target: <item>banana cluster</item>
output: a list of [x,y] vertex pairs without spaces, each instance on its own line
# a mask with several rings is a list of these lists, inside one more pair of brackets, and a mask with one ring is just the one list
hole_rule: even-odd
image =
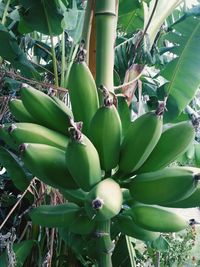
[[[163,107],[159,107],[156,111],[148,112],[129,123],[123,123],[123,110],[117,108],[116,96],[111,95],[103,85],[100,89],[104,99],[104,104],[100,108],[96,85],[88,67],[83,59],[83,52],[79,51],[77,58],[73,64],[69,75],[68,86],[72,111],[59,100],[29,86],[23,84],[20,91],[21,97],[10,101],[9,106],[12,114],[18,122],[0,127],[0,136],[14,151],[19,147],[21,157],[26,167],[43,182],[58,189],[69,202],[66,204],[54,206],[41,206],[32,210],[30,215],[34,223],[47,227],[64,227],[76,234],[88,234],[95,230],[96,221],[110,220],[116,225],[119,232],[146,241],[151,241],[157,238],[160,232],[176,232],[185,228],[189,225],[182,217],[170,211],[166,207],[191,207],[199,205],[200,189],[198,182],[200,175],[200,169],[188,167],[168,167],[171,163],[187,150],[194,138],[195,132],[192,125],[188,122],[182,122],[170,125],[163,131]],[[122,125],[128,125],[125,129]]]

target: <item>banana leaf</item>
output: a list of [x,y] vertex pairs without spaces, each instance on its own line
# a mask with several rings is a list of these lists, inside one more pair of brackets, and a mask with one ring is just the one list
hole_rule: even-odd
[[19,28],[22,33],[35,30],[42,33],[49,35],[57,35],[61,34],[63,30],[62,27],[61,23],[63,19],[63,15],[60,11],[58,3],[56,0],[21,0],[19,1],[22,7],[20,10],[20,14],[21,18],[19,25]]
[[120,0],[119,3],[119,9],[118,24],[118,28],[122,31],[126,33],[132,33],[139,29],[142,29],[144,20],[143,19],[143,9],[141,4],[140,4],[138,0]]
[[0,56],[11,63],[13,68],[21,70],[22,74],[25,76],[32,78],[39,79],[39,75],[38,73],[31,63],[27,58],[25,54],[20,48],[17,43],[17,41],[14,36],[10,33],[4,25],[0,24],[0,38],[1,42],[0,49]]
[[165,122],[170,122],[176,119],[181,113],[188,104],[194,97],[200,83],[200,55],[199,51],[200,43],[200,18],[198,17],[190,16],[174,24],[173,31],[166,35],[166,40],[167,40],[175,45],[171,51],[175,54],[175,58],[167,64],[164,70],[160,73],[168,82],[165,87],[166,92],[168,96],[167,105],[167,110],[164,115]]

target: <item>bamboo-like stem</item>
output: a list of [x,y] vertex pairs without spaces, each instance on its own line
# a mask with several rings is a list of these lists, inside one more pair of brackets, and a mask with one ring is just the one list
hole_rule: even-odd
[[[89,50],[90,43],[90,39],[92,24],[94,13],[94,6],[95,0],[88,0],[87,3],[86,11],[85,12],[83,28],[82,33],[82,40],[84,40],[85,44],[85,48],[88,52]],[[87,53],[86,56],[86,60],[87,66],[89,63],[89,53]]]
[[96,78],[96,23],[94,18],[92,21],[92,25],[90,37],[89,54],[89,67],[92,74],[95,80]]
[[8,0],[5,7],[3,14],[1,23],[4,25],[5,25],[7,14],[8,16],[8,12],[9,6],[11,2],[11,0]]
[[102,221],[98,222],[96,230],[96,234],[97,240],[96,242],[97,246],[97,251],[99,256],[97,260],[98,262],[98,267],[112,267],[112,262],[111,258],[114,247],[110,237],[110,220],[105,220],[107,221]]
[[114,92],[113,85],[113,80],[114,58],[114,47],[116,32],[117,17],[116,16],[116,0],[96,0],[95,12],[96,26],[96,81],[97,87],[104,85],[110,92]]
[[54,72],[55,84],[57,86],[59,86],[58,77],[57,62],[55,50],[53,39],[53,36],[50,23],[49,20],[46,8],[45,9],[45,4],[43,0],[43,2],[44,10],[46,18],[48,28],[50,36],[51,46],[52,57],[53,65]]

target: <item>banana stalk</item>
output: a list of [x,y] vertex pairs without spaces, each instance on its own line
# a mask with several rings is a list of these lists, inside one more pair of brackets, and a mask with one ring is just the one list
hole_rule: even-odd
[[114,47],[116,28],[116,0],[97,0],[95,8],[96,28],[96,81],[97,87],[104,85],[111,92],[113,92],[113,79],[114,57]]
[[[96,0],[95,5],[95,12],[96,34],[96,82],[97,88],[103,85],[112,93],[114,92],[113,83],[114,56],[114,46],[116,30],[116,23],[117,21],[116,16],[116,0]],[[112,262],[111,257],[113,249],[113,245],[110,236],[110,220],[99,221],[96,229],[97,243],[96,241],[98,256],[97,260],[99,267],[112,267]],[[99,95],[101,105],[103,101],[101,93]]]
[[99,256],[98,259],[98,267],[112,267],[112,265],[111,256],[114,249],[114,246],[110,237],[110,220],[108,220],[99,222],[98,223],[95,234],[97,239],[96,246],[96,253],[97,251]]

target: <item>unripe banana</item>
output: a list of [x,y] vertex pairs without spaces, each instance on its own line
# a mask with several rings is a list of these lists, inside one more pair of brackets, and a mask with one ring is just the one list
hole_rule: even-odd
[[98,221],[105,220],[109,220],[120,212],[123,200],[123,198],[121,190],[118,184],[113,180],[109,178],[106,179],[98,183],[87,195],[85,205],[86,211],[89,217]]
[[68,80],[68,84],[67,86],[69,90],[70,99],[73,113],[75,121],[83,121],[83,133],[87,134],[91,120],[97,110],[99,106],[99,102],[98,97],[96,86],[94,79],[87,65],[84,61],[84,54],[83,50],[80,50],[77,55],[76,62],[73,63],[70,70]]
[[180,200],[190,196],[195,190],[200,176],[200,169],[188,167],[171,167],[154,172],[146,173],[137,175],[130,183],[130,192],[134,199],[137,201],[148,204],[158,204],[167,203]]
[[127,215],[125,215],[121,214],[117,216],[117,224],[119,229],[122,234],[130,236],[140,240],[147,241],[152,241],[158,238],[160,234],[157,232],[149,231],[137,225],[131,217]]
[[62,108],[49,96],[42,92],[31,87],[32,86],[24,85],[21,89],[20,94],[21,92],[21,99],[25,107],[32,116],[34,117],[38,124],[42,125],[65,134],[68,134],[68,127],[71,126],[70,120],[71,122],[72,114],[71,112],[68,108],[68,112],[64,112]]
[[70,141],[68,146],[66,150],[66,165],[69,171],[76,182],[80,187],[83,191],[88,191],[96,184],[101,180],[101,170],[99,157],[96,149],[90,140],[78,130],[74,128],[71,128],[72,139]]
[[42,205],[39,207],[33,209],[29,214],[33,223],[34,224],[38,224],[44,227],[63,227],[70,226],[76,218],[77,213],[80,209],[76,204],[72,203],[68,203],[66,204],[62,204],[54,206],[50,205]]
[[51,96],[51,97],[58,105],[64,112],[68,114],[68,113],[71,114],[72,117],[72,115],[71,111],[70,111],[68,106],[67,105],[66,106],[64,102],[57,97],[55,96]]
[[165,209],[154,206],[144,205],[134,205],[129,212],[134,221],[138,226],[143,228],[149,231],[160,232],[177,232],[182,230],[188,227],[189,224],[180,216]]
[[158,141],[160,137],[162,130],[162,116],[158,115],[157,112],[149,112],[137,118],[134,122],[132,122],[126,134],[122,143],[120,154],[119,166],[119,170],[122,174],[126,174],[130,173],[139,169],[146,160],[154,148]]
[[165,203],[161,206],[176,208],[187,208],[200,207],[200,185],[198,185],[196,189],[189,197],[185,198],[182,200],[174,202],[169,203]]
[[26,167],[37,177],[45,183],[56,188],[67,189],[74,189],[78,187],[69,172],[66,166],[65,161],[65,152],[62,150],[52,146],[41,144],[24,143],[20,147],[21,155]]
[[131,112],[128,105],[126,98],[124,95],[118,95],[117,97],[118,103],[117,107],[119,115],[121,120],[123,136],[125,136],[126,133],[128,129],[131,124]]
[[11,125],[10,123],[6,123],[8,124],[3,124],[1,125],[0,123],[0,139],[2,139],[4,143],[12,149],[17,151],[18,149],[18,147],[14,141],[9,134],[8,130]]
[[73,202],[80,206],[84,206],[86,195],[87,197],[87,192],[86,192],[79,188],[80,189],[71,189],[59,190],[65,198],[67,200],[71,202]]
[[113,104],[108,101],[103,107],[99,108],[92,119],[90,126],[89,133],[90,138],[92,142],[96,148],[98,152],[100,160],[101,168],[106,171],[112,170],[113,168],[117,166],[119,159],[119,154],[122,135],[122,128],[120,118],[118,114],[117,110]]
[[69,230],[70,232],[82,235],[86,235],[92,233],[95,229],[96,224],[95,220],[91,220],[86,214],[84,209],[80,209],[82,210],[78,211],[73,222],[69,228]]
[[194,139],[195,133],[194,127],[188,122],[180,122],[166,129],[162,134],[157,144],[147,159],[141,167],[137,171],[137,173],[141,173],[155,171],[165,167],[175,160],[182,154],[186,151],[188,147]]
[[11,99],[9,102],[9,108],[11,113],[15,118],[17,120],[20,122],[28,122],[35,123],[36,121],[34,117],[29,113],[20,99]]
[[10,135],[16,143],[18,145],[22,144],[23,143],[33,143],[44,144],[54,146],[60,149],[66,150],[67,146],[68,146],[69,138],[66,136],[60,133],[43,126],[37,124],[29,123],[14,123],[16,124],[12,124],[9,128],[9,131]]

